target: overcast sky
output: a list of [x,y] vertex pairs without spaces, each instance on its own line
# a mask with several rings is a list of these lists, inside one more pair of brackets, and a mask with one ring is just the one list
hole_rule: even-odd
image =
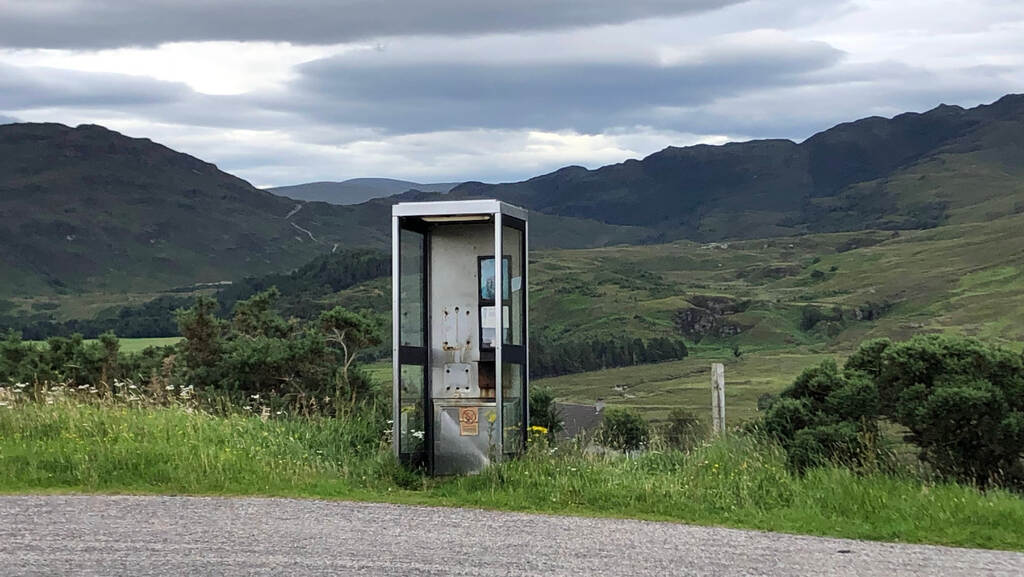
[[332,2],[312,0],[0,0],[0,122],[22,121],[101,124],[131,136],[146,137],[201,158],[261,186],[380,175],[418,181],[519,180],[572,164],[595,167],[675,146],[769,137],[801,140],[836,123],[867,116],[926,110],[942,103],[972,106],[1024,89],[1024,3],[1020,0],[557,0],[345,0]]

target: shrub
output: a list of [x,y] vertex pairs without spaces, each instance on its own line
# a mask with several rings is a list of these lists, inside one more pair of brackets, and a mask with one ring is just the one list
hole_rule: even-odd
[[232,318],[227,322],[216,318],[217,301],[201,297],[192,308],[180,312],[178,316],[183,339],[179,345],[182,361],[177,370],[177,378],[183,384],[194,385],[198,391],[225,394],[234,401],[254,395],[263,395],[301,404],[313,399],[321,399],[320,409],[330,409],[322,403],[331,404],[335,413],[368,397],[371,391],[369,381],[352,366],[361,352],[380,343],[378,328],[374,319],[340,308],[328,310],[312,321],[285,320],[276,312],[275,301],[279,294],[274,288],[235,304]]
[[758,396],[757,403],[757,410],[760,412],[767,411],[778,398],[778,395],[770,393],[763,393]]
[[899,344],[885,339],[864,342],[840,371],[832,360],[807,370],[766,409],[761,426],[786,449],[790,465],[799,470],[836,460],[858,465],[878,455],[875,443],[879,418],[886,418],[910,430],[904,439],[920,448],[920,457],[941,475],[978,484],[1024,484],[1024,359],[1022,355],[969,338],[926,334]]
[[862,464],[875,450],[870,441],[877,431],[878,400],[874,385],[867,376],[856,371],[841,371],[833,360],[825,360],[818,366],[806,370],[766,408],[762,423],[764,430],[785,448],[790,466],[799,471],[837,461],[852,465]]
[[1021,461],[1024,456],[1024,359],[1018,354],[974,339],[936,335],[918,336],[903,343],[880,340],[868,342],[848,361],[847,366],[874,376],[884,415],[911,430],[906,439],[921,448],[921,458],[943,475],[983,484],[1004,481],[1022,482],[1024,478]]
[[545,428],[549,439],[553,439],[556,435],[564,429],[564,418],[556,403],[553,391],[546,387],[531,387],[529,393],[529,404],[530,426],[537,426]]
[[598,441],[611,448],[628,452],[638,450],[647,446],[650,440],[650,426],[637,411],[630,409],[611,409],[606,411],[601,429],[598,436]]

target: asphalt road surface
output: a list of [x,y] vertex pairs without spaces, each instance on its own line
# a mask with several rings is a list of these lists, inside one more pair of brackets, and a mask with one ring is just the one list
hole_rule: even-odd
[[1024,575],[1024,554],[877,543],[637,521],[530,515],[471,510],[303,500],[162,497],[19,496],[0,498],[0,574],[7,576],[36,575],[378,575],[382,576],[479,575],[655,576],[690,575],[877,575],[886,576]]

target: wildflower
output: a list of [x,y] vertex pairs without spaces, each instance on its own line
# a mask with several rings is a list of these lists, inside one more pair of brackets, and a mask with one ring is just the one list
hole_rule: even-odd
[[165,390],[170,391],[174,389],[174,385],[173,384],[165,387]]
[[424,431],[412,431],[411,436],[417,439],[421,440],[423,439],[425,434]]

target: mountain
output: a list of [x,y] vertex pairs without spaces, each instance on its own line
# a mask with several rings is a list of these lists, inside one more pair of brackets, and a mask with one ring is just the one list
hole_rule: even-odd
[[[291,199],[267,192],[210,164],[146,139],[130,138],[97,125],[23,124],[0,125],[0,294],[24,296],[65,292],[155,291],[195,283],[210,283],[291,270],[318,256],[344,248],[372,248],[386,250],[390,247],[390,205],[393,199],[348,206]],[[588,220],[544,215],[534,223],[534,247],[588,247],[608,243],[643,242],[657,235],[640,227],[611,225]]]
[[378,223],[362,224],[352,208],[319,203],[302,203],[262,191],[206,162],[143,139],[129,138],[99,126],[85,125],[73,128],[57,124],[8,124],[0,128],[0,290],[18,295],[67,290],[146,290],[199,282],[213,282],[293,268],[320,254],[329,253],[336,246],[387,246],[388,231]]
[[98,291],[147,291],[291,270],[314,257],[344,248],[388,249],[390,205],[397,201],[494,197],[530,208],[532,248],[582,248],[621,244],[650,244],[682,239],[709,241],[872,229],[918,229],[991,220],[1024,212],[1024,95],[1009,95],[991,104],[969,109],[944,105],[924,113],[906,113],[890,119],[873,117],[839,125],[798,143],[786,140],[761,140],[715,146],[670,147],[644,158],[591,170],[569,167],[521,182],[504,184],[464,183],[445,194],[412,190],[350,206],[290,199],[261,190],[211,164],[144,139],[129,138],[99,126],[69,127],[57,124],[0,124],[0,294],[27,295]]
[[496,197],[543,213],[584,218],[617,225],[642,227],[659,231],[666,237],[708,241],[864,229],[921,229],[945,223],[980,221],[1024,211],[1024,95],[1008,95],[992,104],[969,109],[944,105],[924,113],[905,113],[892,118],[871,117],[839,125],[797,143],[787,140],[759,140],[715,146],[670,147],[640,160],[631,160],[593,170],[573,166],[520,182],[500,184],[464,183],[448,193],[451,198]]
[[426,184],[386,178],[356,178],[338,182],[316,182],[266,189],[274,194],[307,201],[321,201],[341,205],[358,204],[372,199],[392,196],[411,190],[427,192],[446,193],[460,183],[432,183]]

